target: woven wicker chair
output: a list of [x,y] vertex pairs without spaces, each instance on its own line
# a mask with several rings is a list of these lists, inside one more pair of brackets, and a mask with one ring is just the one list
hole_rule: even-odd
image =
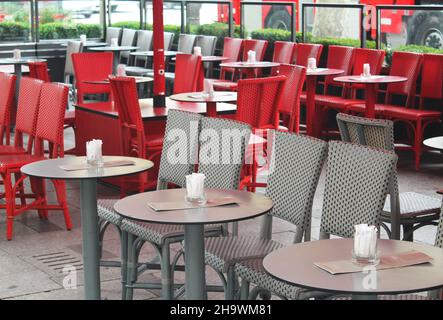
[[[199,145],[199,172],[206,174],[205,187],[209,188],[230,189],[238,189],[239,185],[240,172],[243,164],[246,147],[248,143],[251,130],[250,126],[236,121],[218,118],[202,118],[201,122]],[[161,285],[163,299],[173,299],[173,288],[177,286],[173,284],[173,272],[178,259],[182,252],[178,252],[171,265],[170,256],[170,244],[184,241],[184,225],[166,225],[150,223],[142,223],[123,219],[120,228],[128,233],[128,247],[129,251],[127,281],[127,299],[132,299],[134,288],[159,288],[158,284],[145,284],[137,283],[137,273],[138,257],[143,244],[148,242],[155,248],[161,259],[161,266],[162,278]],[[182,169],[188,168],[192,170],[194,162],[177,170],[177,168],[171,166],[167,158],[167,148],[163,148],[160,170],[168,173],[163,182],[158,184],[160,189],[166,187],[166,181],[178,183],[180,185],[184,185],[185,175],[190,172]],[[234,148],[226,149],[219,137],[223,136],[227,131],[235,133],[234,136],[241,137],[237,144],[233,144]],[[227,231],[223,225],[210,225],[205,228],[205,236],[210,237],[226,235]],[[220,150],[216,159],[214,159],[214,150]],[[205,150],[211,153],[210,160],[205,154]],[[180,177],[176,176],[179,171]]]
[[[333,141],[329,145],[325,189],[320,230],[320,238],[325,239],[332,235],[348,238],[353,237],[355,224],[366,223],[373,225],[379,225],[382,210],[388,189],[388,185],[397,160],[396,156],[393,152],[371,149],[366,147]],[[303,299],[322,296],[322,293],[300,288],[275,279],[265,272],[261,259],[252,259],[236,264],[234,270],[236,275],[242,278],[242,290],[243,298],[247,297],[249,282],[257,285],[251,292],[249,297],[254,300],[258,294],[264,291],[269,291],[283,298],[292,299]]]
[[[403,239],[413,241],[413,232],[419,228],[426,225],[436,225],[440,214],[440,199],[435,198],[414,192],[409,192],[399,193],[398,188],[397,175],[395,170],[390,186],[389,195],[387,198],[382,216],[383,225],[382,225],[392,239],[400,239],[400,227],[403,226]],[[343,142],[344,141],[394,151],[393,122],[388,120],[370,119],[353,116],[340,113],[336,117]],[[385,223],[391,223],[391,229],[388,228]]]
[[[327,143],[317,139],[279,131],[269,131],[272,145],[270,173],[266,193],[274,201],[274,208],[264,217],[260,237],[248,236],[232,236],[207,239],[205,246],[205,262],[218,273],[225,287],[225,299],[234,299],[235,283],[234,267],[236,263],[245,259],[256,257],[263,257],[268,253],[282,246],[279,242],[271,240],[272,218],[276,217],[294,224],[296,232],[294,243],[300,242],[305,234],[305,238],[309,239],[309,232],[313,198],[323,163],[326,157]],[[271,139],[273,134],[276,139]],[[227,275],[225,280],[223,273]],[[295,154],[299,158],[294,158]]]

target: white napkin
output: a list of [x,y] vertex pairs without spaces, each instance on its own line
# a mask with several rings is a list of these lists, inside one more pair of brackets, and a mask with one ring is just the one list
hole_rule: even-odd
[[87,40],[87,36],[85,34],[81,34],[83,35],[80,35],[80,41],[84,44],[85,44]]
[[125,71],[126,65],[124,64],[118,64],[117,67],[117,76],[126,76],[126,72]]
[[118,47],[118,38],[112,38],[111,41],[111,47]]
[[248,55],[247,62],[251,63],[255,63],[256,61],[256,52],[252,50],[249,50],[247,54]]
[[308,58],[308,63],[307,68],[311,70],[316,70],[317,68],[316,62],[316,58],[310,57],[312,58]]
[[355,225],[354,248],[354,255],[358,257],[376,257],[377,239],[377,228],[374,226],[369,226],[366,224]]
[[197,46],[196,45],[193,49],[193,53],[194,55],[198,55],[201,56],[202,54],[202,52],[201,47]]
[[214,94],[213,81],[210,79],[204,79],[204,81],[203,88],[204,92],[209,94],[209,96],[213,96]]
[[205,175],[201,173],[192,173],[191,175],[187,175],[186,178],[186,189],[188,198],[196,199],[203,198],[204,196],[204,183]]
[[367,63],[366,62],[363,66],[363,77],[369,77],[371,76],[370,69],[370,65]]
[[98,163],[102,162],[102,140],[98,139],[94,139],[91,141],[86,142],[86,156],[87,162]]
[[13,52],[13,59],[18,60],[22,59],[21,58],[21,50],[19,49],[14,49]]

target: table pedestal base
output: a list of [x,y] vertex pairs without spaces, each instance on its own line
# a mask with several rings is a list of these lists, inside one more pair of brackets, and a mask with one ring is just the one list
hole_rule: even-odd
[[185,225],[185,278],[185,282],[186,298],[189,300],[203,300],[207,299],[205,279],[204,247],[204,225]]

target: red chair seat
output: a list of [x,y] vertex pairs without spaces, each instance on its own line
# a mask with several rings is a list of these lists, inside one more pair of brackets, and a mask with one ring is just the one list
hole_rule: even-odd
[[26,150],[22,147],[20,147],[12,145],[1,145],[0,148],[0,155],[9,155],[18,154],[22,154],[26,153]]
[[343,110],[348,109],[348,107],[352,105],[357,103],[361,103],[361,100],[357,100],[344,98],[340,96],[326,95],[316,95],[315,100],[316,104],[330,108]]
[[[354,100],[356,101],[360,101],[353,104],[347,106],[347,110],[350,111],[358,113],[364,113],[366,108],[366,105],[364,101],[358,100]],[[383,115],[385,110],[385,105],[381,104],[376,104],[374,108],[377,115]]]
[[425,110],[421,110],[402,107],[390,105],[383,105],[384,112],[383,110],[384,115],[390,118],[409,120],[436,119],[440,119],[441,115],[441,111]]
[[15,155],[9,155],[1,156],[0,159],[0,172],[4,172],[9,169],[18,169],[27,164],[37,161],[47,159],[43,156],[34,155],[26,154],[19,154]]

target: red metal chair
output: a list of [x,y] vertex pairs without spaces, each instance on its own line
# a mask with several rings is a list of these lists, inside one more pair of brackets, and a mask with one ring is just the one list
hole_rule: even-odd
[[15,94],[16,76],[1,72],[0,73],[0,145],[10,145],[11,116],[14,109],[15,98]]
[[408,149],[412,149],[414,153],[415,167],[417,171],[419,169],[421,156],[423,149],[422,144],[425,128],[432,123],[440,123],[442,115],[441,110],[424,110],[425,101],[430,100],[440,101],[438,107],[441,107],[441,102],[443,98],[442,73],[443,75],[443,55],[437,55],[425,54],[423,58],[423,66],[421,78],[421,87],[419,109],[414,109],[410,107],[413,101],[417,76],[405,62],[403,58],[396,66],[394,66],[394,57],[398,61],[400,57],[407,55],[418,55],[412,53],[394,52],[393,57],[393,64],[396,74],[402,72],[401,75],[410,77],[406,83],[399,83],[388,87],[388,91],[394,93],[398,93],[409,89],[409,100],[410,104],[405,107],[401,107],[389,105],[381,105],[383,116],[396,122],[402,122],[407,124],[412,128],[414,136],[414,141]]
[[41,80],[45,82],[51,82],[51,81],[48,70],[47,63],[42,61],[35,61],[31,62],[32,61],[28,62],[29,72],[29,77]]
[[281,117],[285,119],[283,123],[288,131],[292,132],[299,133],[300,115],[300,95],[304,84],[306,73],[306,67],[298,66],[287,64],[281,64],[279,68],[279,75],[287,77],[282,94],[282,102],[279,110]]
[[7,223],[7,239],[12,240],[14,217],[24,212],[32,209],[37,210],[41,218],[47,218],[47,210],[63,210],[66,226],[69,231],[72,227],[72,225],[66,200],[66,190],[64,181],[56,180],[52,180],[57,195],[58,203],[53,205],[47,204],[46,196],[45,183],[44,179],[30,179],[32,194],[25,194],[25,197],[33,199],[32,203],[26,203],[16,204],[16,196],[22,196],[19,192],[24,180],[27,177],[23,175],[13,183],[12,176],[20,172],[20,168],[26,164],[45,159],[44,152],[44,143],[46,142],[49,147],[49,158],[63,157],[64,153],[63,148],[63,126],[64,112],[67,106],[68,94],[69,88],[63,85],[54,83],[44,83],[41,88],[33,152],[32,154],[6,155],[0,157],[0,174],[3,180],[5,192],[5,198],[6,204],[1,204],[0,208],[6,209]]
[[[242,47],[243,43],[243,39],[226,37],[224,39],[223,55],[224,57],[228,57],[229,58],[223,62],[235,62],[239,60],[241,55]],[[225,78],[226,80],[226,73],[229,73],[231,75],[231,79],[229,80],[233,81],[234,77],[235,69],[223,67],[221,67],[220,74],[220,79],[224,80]]]
[[[284,76],[278,76],[274,77],[249,79],[238,80],[237,108],[235,120],[247,123],[253,128],[253,133],[265,138],[267,129],[277,129],[279,125],[279,113],[286,77]],[[253,191],[258,185],[256,179],[258,166],[256,157],[259,147],[263,148],[263,143],[256,143],[252,142],[247,153],[247,160],[248,164],[244,167],[244,177],[239,185],[242,190],[245,187]]]
[[113,52],[89,52],[85,53],[74,53],[71,55],[73,63],[76,81],[75,83],[77,91],[77,104],[84,104],[84,96],[88,94],[106,94],[110,95],[111,90],[109,84],[100,84],[86,83],[89,81],[102,81],[108,78],[113,72]]
[[317,62],[317,64],[320,60],[321,54],[323,47],[324,46],[320,44],[298,43],[295,48],[294,53],[292,58],[293,64],[302,66],[307,67],[308,59],[312,57],[312,58],[316,58]]
[[[272,61],[275,62],[283,64],[290,64],[296,45],[296,43],[284,41],[275,41],[274,44],[274,48]],[[279,67],[271,69],[271,74],[273,75],[277,75],[278,73]]]
[[122,183],[120,195],[122,197],[126,195],[129,191],[134,191],[134,181],[136,184],[136,190],[140,192],[149,189],[155,189],[157,182],[158,161],[153,161],[161,155],[163,141],[163,133],[154,134],[150,133],[146,135],[141,114],[137,93],[136,83],[134,78],[124,77],[118,77],[110,76],[110,83],[115,106],[117,109],[119,117],[121,141],[120,140],[122,154],[126,156],[133,156],[151,160],[156,164],[156,168],[146,173],[138,174],[135,179],[130,177],[121,180]]
[[194,92],[198,91],[198,89],[203,87],[203,80],[200,76],[200,71],[202,67],[201,56],[197,55],[189,54],[177,54],[176,57],[174,86],[173,90],[174,94],[190,92]]

